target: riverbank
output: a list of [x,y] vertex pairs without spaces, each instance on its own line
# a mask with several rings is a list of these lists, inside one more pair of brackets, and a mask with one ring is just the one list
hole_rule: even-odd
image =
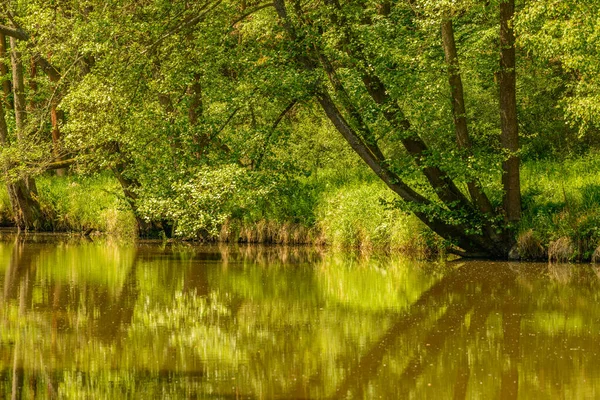
[[[326,245],[339,248],[378,249],[405,253],[424,258],[443,253],[448,244],[434,234],[417,218],[393,206],[394,194],[366,171],[358,167],[353,171],[324,171],[297,182],[293,189],[273,191],[266,200],[243,205],[236,201],[221,210],[222,221],[213,232],[203,231],[195,237],[175,233],[180,239],[247,243],[298,244]],[[543,161],[525,162],[522,169],[523,219],[517,227],[517,245],[512,255],[522,260],[549,259],[560,261],[588,261],[600,258],[600,178],[596,173],[600,168],[600,156],[593,155],[559,162]],[[37,178],[40,202],[49,222],[43,230],[58,232],[106,233],[121,239],[134,238],[139,235],[135,216],[116,179],[106,173],[92,176],[42,176]],[[0,193],[0,222],[2,226],[10,226],[12,217],[7,193],[4,189]],[[493,187],[489,192],[498,194]],[[153,232],[161,238],[163,233]]]

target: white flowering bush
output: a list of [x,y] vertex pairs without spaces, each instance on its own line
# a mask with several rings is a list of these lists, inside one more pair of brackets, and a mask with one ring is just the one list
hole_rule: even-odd
[[237,165],[226,165],[219,168],[202,167],[191,180],[173,180],[168,191],[145,192],[141,195],[138,211],[142,217],[148,220],[169,220],[174,222],[174,235],[178,237],[193,238],[201,235],[216,236],[220,227],[230,215],[232,202],[237,202],[246,171]]

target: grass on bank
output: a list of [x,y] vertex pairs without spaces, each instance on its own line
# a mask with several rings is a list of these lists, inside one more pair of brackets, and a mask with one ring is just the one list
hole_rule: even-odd
[[[124,198],[120,187],[117,181],[109,175],[80,176],[72,175],[66,177],[46,176],[40,176],[36,178],[39,199],[42,211],[47,216],[48,224],[46,230],[58,232],[91,232],[96,231],[110,234],[120,238],[132,238],[137,234],[137,230],[135,218],[129,206]],[[0,187],[0,217],[4,226],[10,225],[12,219],[10,203],[5,184]]]
[[[521,173],[523,212],[522,220],[517,227],[517,248],[521,260],[548,259],[552,261],[600,261],[600,154],[592,153],[585,156],[560,160],[536,160],[523,163]],[[359,181],[345,182],[334,189],[324,192],[317,206],[317,223],[327,243],[340,247],[385,248],[421,255],[436,253],[443,247],[444,243],[415,217],[394,209],[386,208],[379,199],[390,200],[394,195],[380,181],[363,179]]]
[[[383,183],[359,168],[355,171],[320,170],[317,178],[309,177],[296,188],[279,193],[257,209],[232,212],[232,216],[223,225],[216,240],[232,242],[298,244],[324,244],[339,248],[353,247],[365,250],[381,248],[423,256],[438,252],[444,243],[413,216],[385,205],[395,196]],[[522,167],[523,218],[518,227],[518,249],[522,259],[548,258],[559,261],[600,259],[600,177],[600,154],[592,154],[582,158],[569,159],[562,161],[528,161]],[[137,235],[135,218],[121,191],[119,184],[112,176],[99,174],[94,176],[71,176],[65,177],[43,176],[37,178],[38,191],[43,210],[51,219],[50,231],[97,231],[130,238]],[[0,193],[0,222],[5,225],[10,222],[10,203],[3,184]]]
[[547,255],[549,259],[560,261],[589,260],[593,258],[600,243],[600,154],[592,154],[582,158],[568,159],[561,162],[551,161],[538,161],[525,163],[522,168],[523,218],[519,227],[519,245],[523,258],[534,258]]

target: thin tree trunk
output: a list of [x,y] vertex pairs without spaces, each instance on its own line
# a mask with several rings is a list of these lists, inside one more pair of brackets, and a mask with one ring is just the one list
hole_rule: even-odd
[[[37,198],[37,190],[34,178],[28,177],[18,179],[15,183],[9,184],[13,187],[11,196],[16,223],[19,228],[30,229],[38,229],[41,224],[42,213]],[[17,39],[10,37],[11,53],[11,58],[13,77],[13,86],[17,140],[20,144],[26,140],[25,136],[26,110],[24,87],[23,68],[21,61],[21,56],[17,49]],[[5,146],[9,145],[8,138],[8,133],[2,109],[0,120],[0,138]],[[5,165],[7,172],[11,166]],[[9,195],[12,189],[9,186]]]
[[24,141],[26,118],[26,105],[24,83],[24,78],[23,67],[21,58],[21,54],[18,50],[18,43],[16,38],[12,37],[10,38],[11,54],[11,59],[13,79],[14,106],[16,127],[17,139],[20,143]]
[[[59,101],[55,95],[51,101],[50,109],[52,130],[51,132],[53,144],[53,154],[54,160],[58,161],[62,161],[62,156],[60,150],[60,140],[61,134],[59,126],[59,122],[62,118],[62,113],[57,109]],[[63,176],[67,173],[65,168],[56,169],[56,176]]]
[[9,71],[7,65],[6,59],[7,53],[7,49],[6,38],[4,34],[0,32],[0,60],[1,58],[0,67],[0,73],[2,84],[2,89],[5,102],[6,106],[12,108],[13,106],[10,100],[11,90],[12,92],[10,80],[8,76]]
[[[51,78],[50,79],[52,83],[51,88],[54,94],[51,99],[50,110],[51,123],[52,129],[51,133],[53,145],[53,158],[57,161],[63,161],[60,142],[61,134],[59,124],[64,119],[64,115],[62,111],[58,110],[58,107],[60,100],[56,89],[58,84]],[[62,176],[66,175],[66,168],[59,168],[55,170],[57,176]]]
[[[51,133],[53,145],[52,154],[53,152],[53,159],[58,162],[63,161],[63,156],[61,152],[60,137],[61,139],[60,122],[64,122],[64,113],[57,109],[61,99],[57,89],[61,76],[60,72],[47,60],[41,56],[37,55],[34,59],[36,65],[46,73],[51,83],[50,87],[52,95],[50,102],[50,110],[51,124],[52,128]],[[65,176],[67,169],[65,168],[58,168],[55,172],[57,176]]]
[[[17,142],[22,145],[26,140],[26,120],[27,118],[26,103],[24,81],[24,73],[21,55],[18,49],[18,42],[16,38],[12,37],[10,39],[11,51],[11,58],[13,78],[13,84],[14,104]],[[27,176],[24,179],[28,190],[35,196],[37,196],[37,189],[34,178]]]
[[297,99],[293,99],[288,105],[278,116],[272,125],[264,141],[262,149],[256,158],[255,169],[260,169],[263,160],[267,152],[271,137],[275,131],[279,124],[283,119],[294,107],[298,103]]
[[190,104],[188,112],[189,121],[191,125],[195,126],[198,122],[198,120],[203,114],[202,86],[200,82],[200,74],[195,73],[193,83],[189,86],[188,91],[189,96],[190,94]]
[[[452,20],[448,19],[442,23],[442,40],[448,72],[448,79],[452,94],[453,116],[458,147],[467,151],[467,154],[471,155],[472,144],[469,136],[466,115],[466,109],[464,101],[464,93],[458,57],[455,42]],[[474,181],[470,180],[467,184],[468,191],[473,201],[483,213],[492,213],[492,207],[490,202],[486,195]]]
[[507,220],[512,223],[520,220],[521,213],[520,175],[519,168],[520,160],[516,153],[519,149],[516,100],[516,70],[515,39],[512,24],[515,8],[514,0],[502,0],[500,4],[500,44],[501,48],[499,77],[501,128],[501,141],[503,148],[508,151],[508,158],[503,163],[504,206]]
[[194,127],[196,127],[199,119],[203,114],[202,86],[200,82],[200,74],[195,73],[193,83],[187,88],[187,93],[190,98],[190,102],[188,112],[188,117],[189,123],[193,130],[192,140],[196,148],[194,155],[196,159],[200,159],[202,156],[210,140],[209,136],[206,133],[198,134]]

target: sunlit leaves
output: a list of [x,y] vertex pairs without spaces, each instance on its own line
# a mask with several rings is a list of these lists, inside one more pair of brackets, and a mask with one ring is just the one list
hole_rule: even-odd
[[541,1],[527,4],[517,16],[516,23],[522,45],[534,56],[558,65],[571,75],[567,81],[572,91],[572,95],[568,94],[563,97],[563,107],[571,124],[578,127],[582,135],[588,133],[591,127],[600,128],[600,111],[597,94],[600,88],[598,77],[600,73],[600,50],[598,46],[600,35],[600,23],[597,18],[600,8],[596,1],[563,1],[559,2]]

